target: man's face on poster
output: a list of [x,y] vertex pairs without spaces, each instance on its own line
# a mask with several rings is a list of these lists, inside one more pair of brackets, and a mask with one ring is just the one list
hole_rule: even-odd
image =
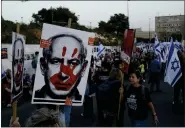
[[49,86],[52,91],[53,92],[58,95],[65,95],[69,93],[74,86],[81,72],[80,72],[82,68],[81,56],[80,55],[81,46],[77,40],[70,37],[59,37],[61,38],[56,38],[52,43],[52,55],[50,60],[48,63],[49,70],[48,71]]
[[15,43],[14,52],[14,67],[13,65],[14,71],[14,75],[13,73],[14,77],[14,82],[15,80],[14,85],[15,89],[17,92],[20,88],[21,83],[22,85],[22,79],[23,69],[24,65],[23,67],[24,61],[23,63],[24,59],[24,54],[23,56],[24,52],[23,45],[21,41],[19,40]]

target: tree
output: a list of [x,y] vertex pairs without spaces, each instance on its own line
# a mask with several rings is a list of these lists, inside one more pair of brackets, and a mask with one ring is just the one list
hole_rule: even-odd
[[14,22],[2,19],[1,20],[1,42],[4,43],[11,43],[12,41],[12,31],[16,31],[16,24]]
[[118,13],[120,14],[114,14],[114,16],[111,16],[109,20],[107,21],[109,22],[100,21],[99,24],[99,31],[100,33],[104,32],[112,34],[116,36],[117,37],[122,37],[124,31],[129,28],[128,17],[127,18],[124,14]]
[[122,35],[126,28],[127,30],[129,27],[128,16],[127,18],[124,14],[118,13],[120,14],[116,14],[113,16],[111,16],[109,21],[108,22],[108,23],[111,27],[113,32],[117,34],[118,37],[120,34]]
[[6,20],[2,19],[4,20],[0,20],[2,21],[1,26],[1,31],[5,33],[15,31],[16,29],[16,24],[14,22]]
[[77,23],[78,19],[76,15],[74,15],[76,14],[72,12],[67,8],[59,7],[55,9],[55,8],[46,9],[44,8],[40,10],[39,10],[37,14],[33,14],[32,16],[34,20],[34,23],[40,24],[44,23],[48,23],[52,24],[52,23],[54,24],[58,22],[63,23],[65,23],[61,25],[64,26],[66,26],[68,22],[68,19],[71,18],[72,18],[72,23]]
[[107,23],[103,21],[100,21],[99,24],[99,32],[102,33],[112,33],[113,31],[111,28],[110,24]]

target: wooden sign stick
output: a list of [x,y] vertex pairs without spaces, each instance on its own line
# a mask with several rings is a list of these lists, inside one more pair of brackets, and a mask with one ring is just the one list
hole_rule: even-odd
[[[13,104],[12,108],[13,110],[13,121],[15,121],[17,116],[17,101],[14,101]],[[20,31],[20,26],[17,22],[16,27],[16,32],[19,33]]]
[[60,112],[59,109],[60,106],[58,105],[56,105],[56,111],[59,112]]
[[[119,119],[120,111],[121,107],[121,103],[123,98],[124,89],[122,94],[120,91],[119,104],[117,118],[118,121]],[[121,80],[120,78],[121,82],[121,86],[123,89],[123,83],[124,77],[123,79],[124,75],[120,69],[119,74],[120,72]]]

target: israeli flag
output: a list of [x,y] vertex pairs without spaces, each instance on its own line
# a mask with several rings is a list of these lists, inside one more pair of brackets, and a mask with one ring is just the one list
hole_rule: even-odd
[[164,76],[165,76],[164,78],[164,82],[165,82],[169,83],[173,88],[174,86],[178,80],[179,80],[182,75],[181,67],[179,59],[177,53],[178,49],[176,48],[174,43],[172,42],[169,52],[167,61],[166,66],[166,68]]
[[6,76],[6,72],[3,72],[1,75],[1,79],[5,78]]
[[155,37],[154,50],[155,55],[157,55],[159,63],[160,62],[165,62],[163,50],[162,52],[162,46],[160,44],[156,33],[155,32]]
[[105,49],[105,48],[99,41],[98,51],[97,56],[99,57]]
[[154,46],[156,46],[160,43],[159,42],[156,32],[155,34],[155,38],[154,36],[155,40]]
[[161,51],[160,44],[158,38],[156,34],[155,35],[155,39],[154,48],[155,54],[158,54],[159,53],[160,55]]

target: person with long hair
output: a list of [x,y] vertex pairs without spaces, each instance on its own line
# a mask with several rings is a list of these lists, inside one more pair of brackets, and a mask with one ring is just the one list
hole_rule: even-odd
[[[105,81],[105,82],[98,86],[97,97],[98,115],[99,126],[124,126],[120,123],[123,123],[123,120],[117,120],[118,113],[119,99],[120,96],[119,89],[121,85],[121,79],[120,70],[121,69],[113,68],[110,73],[108,80]],[[123,115],[123,114],[124,113],[120,114]],[[119,118],[122,119],[124,118]],[[115,123],[116,121],[116,125]]]

